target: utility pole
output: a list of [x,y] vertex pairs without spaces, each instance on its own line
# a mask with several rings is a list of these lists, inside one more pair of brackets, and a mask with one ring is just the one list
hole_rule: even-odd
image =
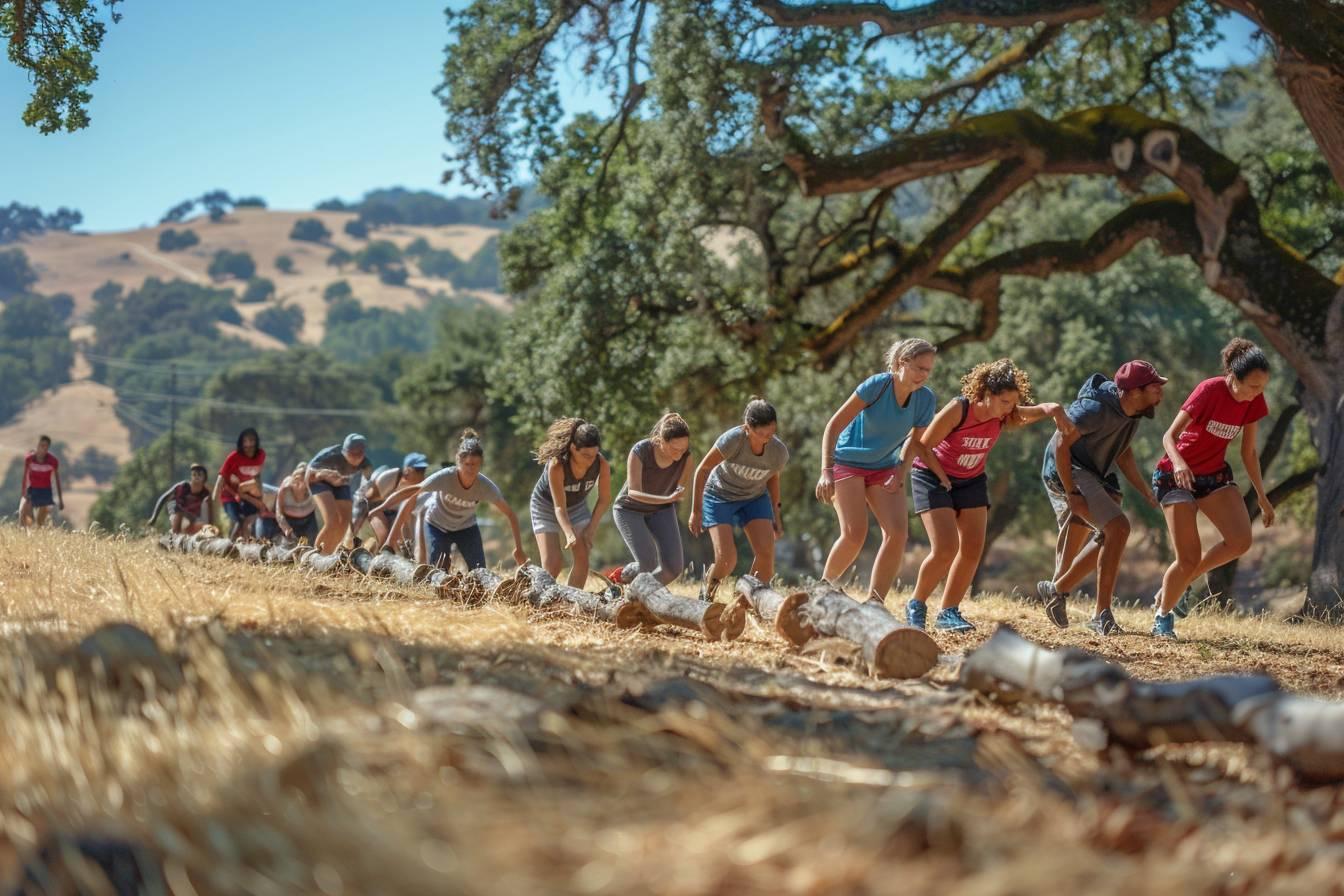
[[169,391],[170,413],[169,468],[167,482],[176,481],[175,433],[176,417],[176,394],[177,374],[175,365],[170,365],[170,387]]

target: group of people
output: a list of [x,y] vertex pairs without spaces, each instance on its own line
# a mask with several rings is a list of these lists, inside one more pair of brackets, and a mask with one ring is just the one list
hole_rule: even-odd
[[[1153,634],[1173,639],[1182,596],[1194,579],[1248,551],[1252,524],[1225,457],[1228,444],[1241,436],[1241,458],[1268,526],[1275,514],[1263,488],[1256,446],[1256,423],[1269,413],[1263,395],[1271,368],[1263,351],[1245,339],[1233,339],[1222,352],[1222,373],[1198,384],[1163,437],[1164,453],[1146,479],[1131,448],[1141,420],[1153,417],[1167,381],[1148,361],[1130,360],[1111,377],[1093,374],[1070,404],[1034,403],[1029,375],[1007,358],[978,364],[962,377],[960,393],[940,407],[928,382],[937,351],[926,339],[910,338],[891,345],[884,369],[860,383],[824,426],[816,498],[834,508],[840,528],[826,561],[822,577],[837,584],[859,557],[873,517],[882,535],[869,576],[868,600],[884,604],[904,557],[911,504],[931,541],[904,612],[908,625],[926,628],[929,600],[943,586],[933,629],[960,633],[976,628],[960,611],[981,560],[990,504],[986,461],[1003,432],[1048,419],[1056,426],[1045,448],[1040,479],[1058,522],[1055,570],[1036,587],[1048,619],[1067,627],[1067,596],[1095,571],[1096,606],[1086,625],[1103,637],[1121,631],[1110,608],[1130,529],[1117,472],[1166,519],[1175,555],[1154,598]],[[701,588],[701,598],[714,601],[721,582],[738,566],[735,531],[741,528],[752,551],[751,575],[772,579],[776,541],[782,534],[781,473],[790,460],[772,403],[752,397],[739,424],[723,432],[696,465],[691,458],[691,429],[680,415],[668,412],[628,452],[625,481],[615,499],[598,426],[579,418],[562,418],[551,425],[534,455],[542,470],[529,499],[530,521],[542,567],[558,578],[568,553],[570,586],[585,586],[597,527],[609,509],[632,560],[603,572],[613,583],[626,584],[643,571],[671,583],[685,568],[678,504],[690,497],[686,528],[694,538],[708,532],[715,557]],[[484,448],[477,432],[464,431],[452,464],[430,475],[425,454],[410,452],[399,468],[381,468],[364,478],[366,440],[356,433],[300,464],[275,487],[260,482],[266,456],[256,430],[246,429],[220,468],[212,491],[203,465],[161,495],[150,522],[170,502],[173,531],[191,532],[213,522],[212,498],[221,502],[233,537],[304,539],[329,553],[370,525],[373,546],[412,549],[419,560],[446,568],[454,548],[470,568],[487,564],[475,511],[484,501],[510,523],[516,563],[527,562],[518,516],[483,470]],[[42,507],[57,463],[40,446],[25,469],[24,501]],[[1221,540],[1204,550],[1196,524],[1200,512],[1216,527]]]

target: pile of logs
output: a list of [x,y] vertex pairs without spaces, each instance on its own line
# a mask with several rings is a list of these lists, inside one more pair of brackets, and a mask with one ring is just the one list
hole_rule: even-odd
[[1099,725],[1107,743],[1136,752],[1160,745],[1205,742],[1233,742],[1257,745],[1305,781],[1319,783],[1344,781],[1344,704],[1284,692],[1273,678],[1261,675],[1226,675],[1175,682],[1152,683],[1134,679],[1124,668],[1080,649],[1044,649],[1002,625],[986,643],[967,657],[962,668],[961,685],[1001,702],[1049,702],[1063,705],[1076,719]]

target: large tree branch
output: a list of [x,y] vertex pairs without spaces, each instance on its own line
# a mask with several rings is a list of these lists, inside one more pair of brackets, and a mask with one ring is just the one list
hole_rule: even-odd
[[972,90],[970,102],[1000,77],[1034,59],[1050,45],[1062,30],[1061,25],[1046,25],[1028,40],[1016,44],[995,56],[975,71],[964,77],[938,85],[931,92],[920,99],[919,107],[912,119],[911,129],[917,126],[927,111],[943,99],[966,90]]
[[[976,24],[1000,27],[1025,27],[1037,24],[1060,25],[1096,18],[1108,13],[1115,4],[1100,0],[933,0],[903,9],[896,9],[885,3],[834,3],[826,2],[790,4],[774,0],[755,0],[755,5],[779,27],[794,28],[815,26],[855,28],[873,24],[885,35],[912,34],[929,28],[953,24]],[[1134,15],[1152,19],[1167,15],[1177,7],[1182,0],[1139,0],[1132,11]]]

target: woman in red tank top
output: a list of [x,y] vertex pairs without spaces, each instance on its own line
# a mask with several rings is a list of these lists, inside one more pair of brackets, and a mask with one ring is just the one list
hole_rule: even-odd
[[937,584],[945,579],[941,609],[933,625],[937,631],[968,632],[975,627],[960,614],[959,605],[970,586],[982,554],[990,502],[985,465],[988,454],[1004,430],[1051,417],[1063,433],[1073,429],[1062,405],[1054,403],[1031,405],[1031,388],[1028,376],[1007,358],[979,364],[961,379],[962,394],[945,405],[921,437],[924,445],[932,450],[951,481],[951,489],[944,488],[921,461],[915,460],[912,476],[913,503],[930,537],[931,551],[921,565],[913,597],[907,604],[907,622],[923,629],[927,602]]

